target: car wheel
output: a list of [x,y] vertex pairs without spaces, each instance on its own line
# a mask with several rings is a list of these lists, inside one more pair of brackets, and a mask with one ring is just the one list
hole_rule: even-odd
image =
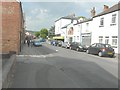
[[79,48],[76,48],[76,51],[79,51]]
[[114,56],[115,55],[111,55],[110,58],[113,58]]
[[64,47],[67,49],[67,46]]
[[90,54],[89,50],[85,51],[88,53],[86,54]]
[[99,52],[98,54],[101,58],[103,56],[102,52]]

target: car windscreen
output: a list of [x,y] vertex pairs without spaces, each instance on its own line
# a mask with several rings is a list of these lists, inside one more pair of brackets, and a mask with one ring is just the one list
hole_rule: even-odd
[[35,43],[40,43],[40,41],[35,41]]

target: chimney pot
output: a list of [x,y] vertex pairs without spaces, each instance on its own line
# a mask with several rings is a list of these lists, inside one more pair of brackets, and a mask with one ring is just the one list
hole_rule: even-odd
[[109,6],[105,5],[104,6],[103,12],[104,11],[105,11],[109,9]]
[[95,7],[93,7],[91,11],[91,17],[94,17],[96,13]]

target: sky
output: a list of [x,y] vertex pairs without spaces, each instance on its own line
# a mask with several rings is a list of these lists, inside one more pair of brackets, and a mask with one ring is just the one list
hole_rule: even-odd
[[43,28],[47,28],[49,31],[49,28],[55,24],[55,20],[59,19],[61,17],[66,16],[70,14],[75,13],[75,15],[76,17],[81,16],[83,16],[87,18],[88,18],[92,17],[90,16],[90,12],[93,7],[95,7],[96,11],[96,14],[98,14],[103,11],[103,7],[104,5],[108,5],[110,7],[118,3],[118,1],[113,0],[115,1],[105,2],[106,1],[99,2],[101,1],[97,2],[97,1],[94,2],[90,0],[88,1],[77,1],[69,0],[69,2],[64,0],[63,2],[61,1],[55,1],[47,2],[49,1],[43,2],[42,0],[40,1],[34,0],[34,2],[29,0],[28,1],[22,0],[21,0],[24,14],[25,18],[25,22],[26,30],[36,31],[40,31]]

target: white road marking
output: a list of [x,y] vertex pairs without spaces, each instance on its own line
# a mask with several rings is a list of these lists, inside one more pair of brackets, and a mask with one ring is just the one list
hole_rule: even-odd
[[15,55],[18,57],[35,57],[42,58],[51,57],[55,56],[53,54],[50,54],[46,55]]

